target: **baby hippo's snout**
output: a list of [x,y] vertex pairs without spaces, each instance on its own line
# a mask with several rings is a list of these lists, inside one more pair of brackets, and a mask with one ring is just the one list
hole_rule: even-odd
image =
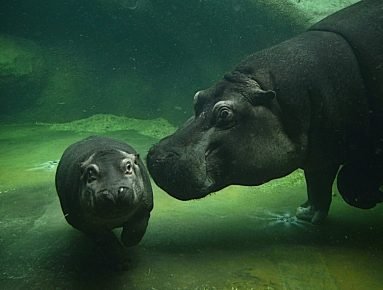
[[132,204],[134,203],[136,199],[136,195],[135,191],[132,188],[128,187],[122,186],[118,188],[117,193],[117,202],[119,202],[125,204]]
[[135,200],[136,199],[134,190],[132,188],[125,186],[121,186],[117,188],[112,190],[105,189],[100,191],[99,191],[97,195],[97,199],[98,207],[102,208],[103,207],[109,207],[107,208],[116,207],[116,208],[123,207],[127,207],[133,205]]

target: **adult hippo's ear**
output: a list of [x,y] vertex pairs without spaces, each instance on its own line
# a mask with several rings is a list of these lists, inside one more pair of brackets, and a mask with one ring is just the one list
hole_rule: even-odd
[[265,90],[258,89],[248,93],[245,97],[253,106],[261,105],[266,106],[268,106],[275,97],[276,95],[275,91],[271,90],[263,91]]
[[[229,73],[224,76],[225,80],[230,82],[239,84],[240,88],[242,86],[241,93],[253,106],[259,105],[263,105],[267,106],[274,99],[276,95],[275,91],[271,90],[263,90],[257,80],[253,77],[248,74],[238,71],[234,71]],[[256,73],[263,76],[263,79],[267,79],[269,84],[273,83],[272,82],[270,72],[260,70]]]
[[196,117],[197,116],[202,112],[203,107],[205,103],[208,98],[208,94],[207,94],[206,90],[201,90],[197,92],[196,92],[193,98],[193,105]]

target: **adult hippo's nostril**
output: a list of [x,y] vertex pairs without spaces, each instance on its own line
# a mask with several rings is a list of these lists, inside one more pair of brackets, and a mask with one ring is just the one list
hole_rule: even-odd
[[171,164],[173,164],[172,160],[177,160],[180,158],[181,154],[178,152],[174,150],[168,151],[162,150],[159,148],[155,146],[150,149],[147,156],[147,163],[150,168],[153,168],[165,166]]
[[163,152],[159,157],[160,160],[178,159],[180,156],[181,155],[177,152],[173,151],[166,151],[168,152]]

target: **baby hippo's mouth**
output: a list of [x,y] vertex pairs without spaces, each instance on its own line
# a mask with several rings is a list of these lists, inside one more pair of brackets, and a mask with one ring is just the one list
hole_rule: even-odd
[[116,189],[112,190],[107,190],[107,189],[99,191],[95,194],[94,200],[92,204],[92,210],[94,214],[101,216],[109,217],[121,215],[123,213],[125,213],[136,205],[139,199],[137,193],[132,187],[121,186]]

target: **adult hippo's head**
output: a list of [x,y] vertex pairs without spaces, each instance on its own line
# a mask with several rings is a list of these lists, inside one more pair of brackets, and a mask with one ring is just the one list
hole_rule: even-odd
[[247,75],[238,72],[234,72],[225,76],[223,80],[207,90],[197,92],[194,97],[194,107],[195,115],[173,134],[163,139],[151,148],[147,157],[148,169],[156,184],[175,198],[185,200],[201,198],[232,184],[245,185],[260,185],[272,179],[285,176],[301,165],[303,145],[299,142],[294,141],[293,137],[283,124],[283,117],[274,91],[262,89],[257,81]]

